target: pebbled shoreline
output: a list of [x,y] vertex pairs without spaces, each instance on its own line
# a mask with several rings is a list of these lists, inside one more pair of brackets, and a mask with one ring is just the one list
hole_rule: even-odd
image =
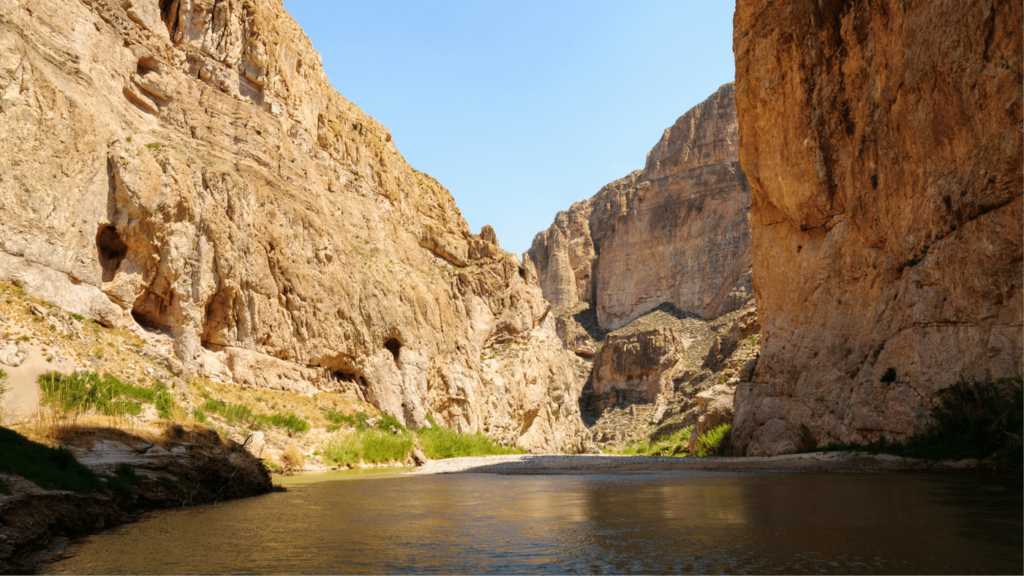
[[486,473],[507,475],[530,474],[587,474],[659,471],[753,471],[839,473],[882,473],[916,471],[952,472],[961,471],[982,471],[987,469],[982,462],[973,459],[932,461],[904,458],[892,455],[849,452],[818,452],[762,457],[721,457],[691,458],[640,456],[584,455],[515,455],[456,458],[430,461],[408,474]]

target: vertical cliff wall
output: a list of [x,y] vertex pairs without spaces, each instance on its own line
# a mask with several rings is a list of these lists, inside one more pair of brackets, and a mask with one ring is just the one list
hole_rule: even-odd
[[407,166],[386,129],[331,88],[309,40],[276,0],[0,0],[0,278],[72,311],[111,325],[166,330],[174,339],[174,352],[187,372],[247,385],[311,393],[319,389],[348,389],[411,424],[423,424],[427,413],[461,431],[484,430],[494,437],[535,450],[582,450],[575,357],[562,350],[539,287],[514,255],[500,250],[492,230],[472,235],[448,191],[430,177]]
[[538,234],[526,256],[535,266],[544,295],[556,307],[571,306],[581,299],[591,304],[603,329],[618,329],[665,301],[708,320],[741,307],[751,298],[750,281],[749,183],[739,167],[734,88],[731,82],[679,118],[649,153],[645,168],[605,186],[591,199],[576,203],[567,211],[558,214],[551,228]]
[[767,0],[739,0],[735,17],[736,96],[742,168],[750,180],[754,287],[763,328],[762,352],[752,379],[737,390],[733,443],[740,454],[771,454],[818,445],[903,438],[924,430],[938,390],[963,378],[1008,383],[1022,375],[1022,6],[1014,1],[947,2]]

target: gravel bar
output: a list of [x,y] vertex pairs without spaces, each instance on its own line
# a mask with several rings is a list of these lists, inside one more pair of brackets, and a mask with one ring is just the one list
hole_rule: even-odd
[[409,474],[486,473],[508,475],[532,475],[620,473],[653,471],[719,470],[727,471],[857,472],[942,471],[976,470],[982,466],[977,460],[941,461],[927,461],[882,454],[877,455],[851,452],[819,452],[765,457],[710,457],[704,458],[676,457],[585,455],[515,455],[456,458],[430,461]]

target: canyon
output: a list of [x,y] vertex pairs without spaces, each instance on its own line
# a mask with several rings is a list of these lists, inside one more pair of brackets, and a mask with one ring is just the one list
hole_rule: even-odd
[[[943,391],[958,384],[987,383],[1009,398],[1024,378],[1024,125],[1022,8],[1019,2],[940,3],[737,0],[734,23],[736,76],[665,129],[643,166],[557,214],[522,256],[503,250],[491,225],[474,234],[445,186],[406,163],[388,129],[331,87],[313,45],[278,0],[0,0],[0,412],[3,449],[21,455],[27,445],[63,469],[75,463],[93,483],[74,493],[5,466],[0,479],[0,572],[34,570],[55,536],[74,536],[132,520],[140,511],[268,493],[270,473],[423,464],[430,432],[519,454],[429,464],[420,472],[483,472],[521,476],[517,481],[475,476],[500,498],[545,474],[569,477],[655,470],[720,473],[692,497],[666,498],[661,487],[651,518],[667,520],[674,504],[715,500],[704,489],[738,484],[726,471],[1000,470],[997,454],[953,461],[812,451],[900,445],[933,430]],[[117,410],[78,406],[41,388],[45,379],[93,377],[80,393],[98,395],[101,372]],[[623,458],[668,437],[680,443],[654,455],[705,455],[704,435],[727,428],[719,455],[750,457],[716,460]],[[539,495],[501,523],[500,545],[523,512],[578,504],[543,478]],[[450,495],[479,497],[450,487],[467,480],[439,477],[437,524],[452,523]],[[355,437],[409,445],[371,457],[344,444]],[[769,499],[760,480],[747,493],[755,517]],[[627,478],[625,509],[613,521],[634,513],[637,486]],[[301,551],[318,527],[290,530]],[[856,518],[857,498],[827,519]],[[1019,542],[1013,541],[1005,565],[1019,566]],[[885,524],[894,516],[888,503],[877,513]],[[603,503],[608,483],[588,500]],[[395,496],[370,505],[393,509]],[[697,509],[676,516],[704,519]]]
[[[1022,376],[1021,41],[1018,6],[995,1],[969,7],[740,0],[735,15],[736,78],[679,118],[650,151],[645,165],[562,212],[521,257],[503,250],[491,226],[473,234],[446,188],[404,161],[387,129],[331,88],[309,39],[276,0],[121,0],[0,0],[0,279],[45,304],[41,316],[81,331],[74,316],[141,340],[138,358],[192,394],[211,383],[304,396],[339,394],[417,429],[439,424],[535,452],[586,452],[695,425],[698,433],[731,421],[736,455],[778,454],[835,445],[905,440],[929,428],[938,391],[960,381],[991,381],[1006,390]],[[74,356],[54,369],[114,369],[108,360]],[[19,343],[5,337],[4,355],[24,356]],[[40,321],[19,311],[17,330]]]

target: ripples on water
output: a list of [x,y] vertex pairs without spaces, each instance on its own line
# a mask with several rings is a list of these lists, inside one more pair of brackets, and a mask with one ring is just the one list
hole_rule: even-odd
[[48,564],[47,573],[731,573],[1021,573],[1024,502],[1019,485],[992,477],[906,474],[770,474],[667,472],[613,475],[500,476],[483,474],[378,478],[290,486],[287,492],[204,507],[155,513],[134,524],[123,526],[76,542]]

